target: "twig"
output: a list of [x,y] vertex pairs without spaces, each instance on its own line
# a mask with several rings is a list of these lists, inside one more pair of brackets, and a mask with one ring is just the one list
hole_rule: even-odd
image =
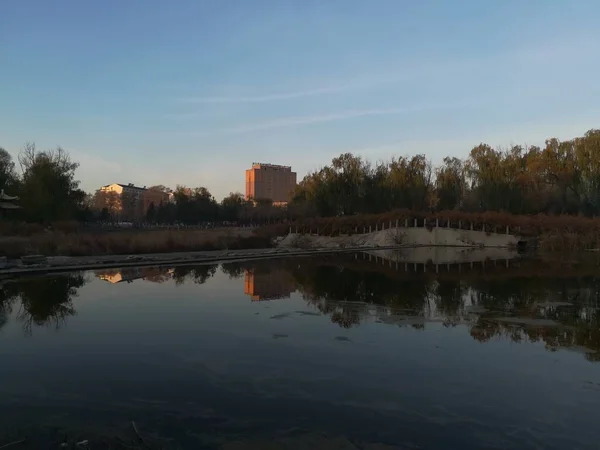
[[133,429],[139,440],[145,447],[149,448],[149,447],[141,436],[138,430],[134,421],[132,421],[132,425]]
[[27,440],[25,439],[17,441],[16,441],[0,446],[0,450],[3,449],[7,448],[11,446],[21,444],[25,442]]

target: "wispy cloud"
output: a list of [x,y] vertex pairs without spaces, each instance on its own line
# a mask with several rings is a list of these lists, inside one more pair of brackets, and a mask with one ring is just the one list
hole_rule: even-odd
[[319,95],[326,94],[331,94],[357,88],[370,86],[378,83],[373,82],[369,83],[353,83],[307,90],[284,92],[252,96],[213,97],[192,97],[178,99],[184,103],[226,104],[239,103],[256,103],[288,100]]
[[350,110],[322,115],[306,116],[289,117],[268,121],[249,124],[219,130],[220,132],[229,133],[242,133],[269,129],[319,123],[343,120],[361,117],[374,116],[380,116],[404,114],[422,111],[464,107],[464,104],[460,105],[454,104],[450,105],[436,104],[424,104],[409,107],[377,109]]

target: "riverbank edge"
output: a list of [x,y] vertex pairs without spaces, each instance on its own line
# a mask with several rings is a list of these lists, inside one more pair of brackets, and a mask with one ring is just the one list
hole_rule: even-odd
[[[429,247],[444,248],[459,248],[476,250],[482,248],[478,246],[456,245],[390,245],[388,246],[359,246],[340,248],[314,248],[308,249],[272,248],[231,251],[220,250],[214,251],[166,253],[156,254],[132,255],[83,256],[79,257],[47,257],[51,264],[37,265],[23,265],[0,269],[0,278],[26,274],[49,274],[65,272],[129,267],[170,266],[216,264],[224,262],[238,262],[289,257],[302,257],[326,254],[402,249]],[[57,261],[66,258],[70,259],[63,264]],[[58,260],[52,265],[52,259]]]

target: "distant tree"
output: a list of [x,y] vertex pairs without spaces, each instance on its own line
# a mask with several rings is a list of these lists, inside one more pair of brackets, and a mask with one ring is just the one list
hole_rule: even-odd
[[96,211],[106,211],[106,213],[102,216],[107,218],[104,220],[116,220],[120,213],[121,209],[121,202],[119,194],[113,191],[107,191],[99,190],[95,192],[93,204]]
[[273,200],[268,198],[258,198],[254,200],[255,205],[264,207],[265,206],[272,206],[273,204]]
[[100,221],[105,222],[109,221],[111,218],[110,212],[109,211],[107,207],[103,207],[100,211],[98,218]]
[[9,191],[17,188],[18,181],[18,177],[15,171],[15,164],[13,160],[11,155],[4,149],[0,147],[0,190],[3,189]]
[[157,221],[157,209],[154,204],[155,203],[151,202],[147,210],[146,215],[146,221],[153,223]]
[[457,158],[446,157],[443,161],[443,165],[437,170],[436,183],[436,191],[437,201],[435,206],[440,210],[450,210],[460,208],[466,186],[463,162]]
[[19,155],[19,161],[22,172],[22,181],[20,191],[20,203],[23,208],[24,215],[29,221],[48,222],[56,220],[64,220],[73,218],[82,206],[85,198],[85,193],[78,188],[80,182],[75,179],[75,171],[79,164],[72,161],[68,153],[58,146],[55,150],[41,152],[37,151],[33,143],[27,143]]
[[167,187],[163,185],[156,185],[148,187],[148,190],[153,190],[158,191],[164,193],[166,193],[170,192],[170,188]]
[[120,194],[121,212],[121,219],[128,221],[132,221],[136,220],[139,216],[138,208],[139,202],[139,197],[134,193],[125,191]]
[[241,218],[246,207],[246,202],[242,194],[238,192],[234,193],[232,192],[226,197],[222,200],[221,205],[221,213],[220,215],[223,220],[230,221],[235,221]]

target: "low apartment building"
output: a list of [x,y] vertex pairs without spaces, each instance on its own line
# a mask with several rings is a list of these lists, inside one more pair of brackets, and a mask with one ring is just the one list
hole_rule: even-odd
[[99,190],[100,193],[106,195],[101,196],[100,201],[105,203],[104,206],[108,208],[111,214],[115,215],[121,220],[138,220],[143,218],[146,214],[151,204],[154,204],[156,208],[162,203],[169,202],[169,194],[158,190],[150,189],[136,186],[132,183],[126,184],[115,183],[103,186]]

